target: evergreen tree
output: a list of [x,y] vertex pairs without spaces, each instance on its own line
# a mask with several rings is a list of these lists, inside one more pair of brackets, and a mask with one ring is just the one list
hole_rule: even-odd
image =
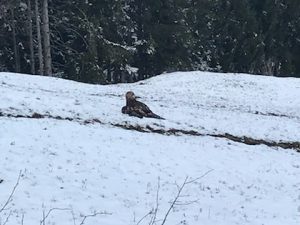
[[[295,0],[177,0],[87,0],[83,1],[63,0],[49,0],[50,51],[52,59],[51,68],[55,76],[86,82],[105,84],[109,83],[130,82],[147,78],[165,72],[184,70],[207,70],[229,72],[239,72],[280,76],[300,76],[300,4]],[[39,36],[39,21],[38,14],[42,12],[42,0],[2,0],[0,7],[0,70],[27,73],[33,73],[38,70],[42,75],[44,62],[47,57],[43,57],[41,44],[45,37]]]

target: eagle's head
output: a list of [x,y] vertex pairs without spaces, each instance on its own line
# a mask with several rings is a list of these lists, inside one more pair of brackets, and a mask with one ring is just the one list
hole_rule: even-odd
[[128,101],[129,100],[135,100],[136,98],[135,94],[133,93],[135,92],[129,91],[128,91],[125,96],[126,96],[126,100]]
[[131,107],[138,101],[135,99],[140,98],[133,93],[135,92],[129,91],[128,91],[125,96],[126,98],[126,106],[129,106]]

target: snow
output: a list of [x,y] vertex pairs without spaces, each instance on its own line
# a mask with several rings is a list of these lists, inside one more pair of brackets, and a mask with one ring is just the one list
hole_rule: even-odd
[[[55,208],[45,220],[45,224],[79,225],[85,217],[99,211],[103,214],[85,218],[84,224],[135,225],[158,204],[157,224],[161,224],[164,217],[186,177],[193,180],[210,171],[207,175],[185,186],[180,200],[168,216],[166,224],[213,225],[251,224],[298,225],[300,221],[300,154],[291,149],[271,148],[264,145],[251,146],[221,138],[207,136],[173,135],[165,135],[139,132],[117,128],[111,124],[149,125],[161,129],[175,128],[185,130],[192,130],[205,134],[229,134],[273,141],[300,141],[300,80],[292,78],[280,78],[257,76],[242,74],[222,74],[199,72],[179,72],[170,74],[164,74],[148,80],[132,84],[122,84],[105,86],[85,84],[54,78],[6,73],[0,73],[0,112],[15,115],[31,115],[35,112],[46,115],[77,118],[73,121],[59,120],[46,118],[34,119],[0,117],[0,179],[4,180],[0,185],[0,209],[8,198],[18,178],[19,170],[22,174],[19,184],[7,209],[0,213],[0,224],[3,224],[7,216],[12,213],[7,224],[40,224],[44,214]],[[132,90],[156,113],[162,116],[167,120],[140,119],[121,114],[120,109],[125,104],[124,95],[127,90]],[[84,120],[98,118],[103,123],[83,124]],[[149,224],[151,215],[140,222],[140,224]]]

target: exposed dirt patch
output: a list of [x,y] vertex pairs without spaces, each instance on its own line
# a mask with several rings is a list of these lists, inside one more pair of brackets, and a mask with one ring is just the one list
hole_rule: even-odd
[[[263,116],[278,117],[282,118],[295,119],[300,120],[300,117],[299,117],[292,115],[278,114],[280,113],[266,112],[254,111],[246,109],[243,109],[239,108],[238,110],[235,108],[231,108],[225,105],[213,105],[214,108],[225,109],[229,109],[227,110],[242,112],[252,114]],[[203,105],[198,105],[203,108],[207,108],[207,107]]]
[[249,145],[262,145],[260,144],[266,145],[270,147],[278,147],[286,149],[294,149],[298,152],[300,152],[300,142],[279,142],[269,141],[261,139],[255,139],[250,137],[242,136],[235,136],[227,133],[223,134],[215,134],[199,133],[198,131],[192,130],[169,129],[166,130],[162,129],[155,129],[148,125],[145,127],[140,127],[142,126],[135,127],[131,125],[123,125],[117,124],[119,125],[114,125],[116,126],[124,128],[124,129],[140,131],[141,132],[156,133],[164,135],[178,135],[178,136],[183,134],[185,135],[198,136],[207,136],[219,138],[224,138],[232,141],[241,143]]
[[4,113],[0,112],[0,117],[17,118],[21,118],[36,119],[40,119],[47,118],[51,119],[62,120],[75,121],[79,119],[80,118],[72,118],[68,117],[54,116],[46,114],[45,115],[37,113],[36,112],[30,115],[13,114],[8,113]]
[[72,118],[68,117],[54,116],[47,114],[43,115],[36,112],[30,115],[11,114],[7,113],[0,112],[0,117],[17,118],[40,119],[46,118],[51,119],[60,120],[64,120],[77,122],[85,125],[88,124],[107,124],[116,127],[128,130],[133,130],[138,132],[147,133],[154,133],[164,135],[174,135],[178,136],[182,135],[201,136],[208,136],[217,138],[221,138],[230,140],[234,142],[242,143],[248,145],[262,145],[260,144],[266,145],[270,147],[279,147],[285,149],[294,149],[298,152],[300,152],[300,142],[278,142],[260,139],[255,139],[250,137],[242,136],[237,136],[226,133],[224,134],[217,134],[201,133],[197,131],[193,130],[169,129],[160,129],[152,127],[149,125],[145,126],[127,124],[127,123],[122,124],[114,123],[105,123],[100,120],[96,118],[85,120],[80,119],[82,118]]

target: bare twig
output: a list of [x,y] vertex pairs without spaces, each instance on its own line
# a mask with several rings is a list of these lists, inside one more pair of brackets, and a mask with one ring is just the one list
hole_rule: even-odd
[[183,206],[190,205],[196,203],[200,202],[199,201],[199,199],[196,200],[185,202],[180,203],[178,200],[175,205],[178,206],[180,206],[185,205]]
[[174,206],[178,200],[178,198],[179,198],[182,191],[184,187],[187,183],[187,180],[190,178],[187,176],[184,181],[184,182],[179,189],[177,194],[169,208],[161,224],[162,225],[164,225],[168,217],[170,212],[174,207]]
[[7,224],[9,219],[12,214],[12,211],[10,211],[3,224],[4,225],[6,225]]
[[195,183],[213,171],[213,169],[211,169],[199,177],[198,178],[189,180],[189,177],[187,176],[184,181],[180,186],[176,182],[175,184],[178,189],[177,193],[175,197],[171,203],[170,201],[170,206],[167,211],[163,219],[157,220],[157,215],[159,208],[159,200],[160,182],[160,178],[158,178],[158,185],[156,195],[156,205],[154,209],[153,209],[141,218],[136,225],[138,225],[146,218],[151,215],[152,215],[150,221],[147,225],[154,225],[158,223],[159,221],[160,225],[164,225],[172,209],[176,206],[188,205],[196,203],[200,200],[198,199],[193,201],[181,202],[180,203],[179,198],[186,197],[188,196],[182,195],[182,192],[185,186],[189,184]]
[[140,219],[136,225],[138,225],[147,217],[153,213],[153,210],[152,210],[149,212]]
[[24,216],[25,218],[24,213],[22,213],[21,224],[22,225],[24,225]]
[[90,217],[96,217],[98,215],[112,215],[112,213],[104,212],[94,212],[93,214],[87,215],[84,216],[82,221],[81,221],[80,225],[83,225],[86,219]]
[[201,179],[213,171],[215,170],[213,169],[211,169],[199,177],[195,179],[188,181],[186,184],[194,183],[199,180]]
[[150,211],[139,220],[136,225],[138,225],[146,218],[151,215],[152,215],[150,220],[149,225],[154,225],[156,221],[157,214],[159,207],[159,198],[160,182],[160,177],[158,177],[157,191],[156,194],[156,204],[155,208],[152,208],[151,211]]
[[53,211],[63,211],[72,210],[69,208],[51,208],[47,213],[45,216],[45,211],[43,211],[43,218],[40,222],[40,225],[44,225],[46,221],[46,220]]
[[187,180],[189,179],[188,175],[185,179],[182,185],[180,186],[177,185],[178,189],[179,188],[176,196],[172,202],[167,212],[164,217],[163,221],[162,221],[161,225],[164,225],[171,211],[174,207],[176,205],[178,205],[178,200],[181,196],[182,198],[181,194],[185,186],[189,184],[194,183],[200,179],[204,177],[208,174],[214,170],[212,169],[208,171],[201,176],[197,178],[192,180]]
[[76,220],[75,215],[73,210],[71,210],[71,213],[73,221],[73,225],[76,225]]
[[45,210],[43,208],[43,221],[42,219],[43,223],[42,221],[43,225],[45,225],[45,221],[46,219],[45,214]]
[[154,225],[156,221],[157,214],[159,206],[159,198],[160,182],[160,177],[158,177],[157,191],[156,196],[156,207],[155,207],[153,215],[150,221],[149,225]]
[[12,190],[12,191],[9,196],[8,198],[2,207],[1,206],[0,213],[3,212],[12,200],[14,194],[17,187],[18,187],[21,176],[22,171],[20,169],[17,181],[15,185]]

